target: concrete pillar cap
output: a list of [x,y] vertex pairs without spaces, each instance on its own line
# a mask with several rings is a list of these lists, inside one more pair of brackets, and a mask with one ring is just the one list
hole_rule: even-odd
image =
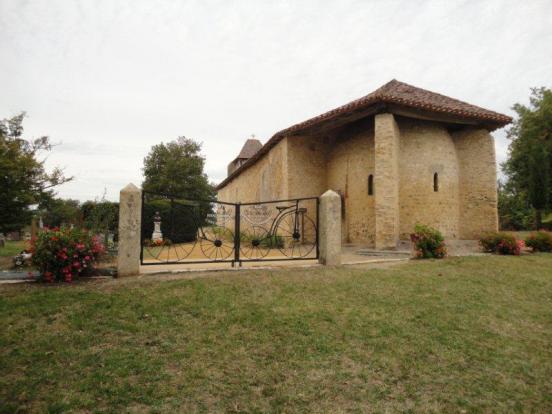
[[332,190],[328,190],[323,194],[322,194],[321,198],[336,198],[334,197],[340,198],[339,194],[336,192]]
[[140,192],[140,190],[137,186],[132,183],[128,183],[122,190],[121,188],[121,193],[126,192],[124,193],[131,192]]

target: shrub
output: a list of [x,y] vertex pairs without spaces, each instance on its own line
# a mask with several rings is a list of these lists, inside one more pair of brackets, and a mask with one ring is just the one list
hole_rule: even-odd
[[104,247],[97,237],[90,234],[86,231],[75,228],[73,229],[67,228],[61,229],[56,228],[52,229],[46,229],[38,234],[37,238],[31,242],[32,262],[37,268],[40,273],[41,279],[50,282],[55,281],[65,281],[70,282],[74,277],[90,274],[95,267],[95,264],[100,256],[105,251]]
[[493,253],[497,252],[497,247],[501,240],[510,238],[514,237],[509,235],[510,234],[495,232],[497,233],[488,233],[484,235],[484,236],[480,238],[479,242],[484,252]]
[[531,248],[533,252],[552,252],[552,233],[547,231],[542,230],[529,235],[525,242],[526,246]]
[[269,237],[264,238],[261,243],[263,247],[272,249],[279,248],[284,248],[285,246],[285,242],[283,237],[279,235],[274,234]]
[[442,258],[446,256],[447,252],[443,235],[436,229],[425,225],[417,224],[415,227],[414,232],[410,236],[416,253],[416,257],[421,258]]
[[500,232],[490,233],[481,238],[479,242],[485,252],[502,254],[505,255],[519,255],[524,246],[524,240],[518,240],[511,234]]

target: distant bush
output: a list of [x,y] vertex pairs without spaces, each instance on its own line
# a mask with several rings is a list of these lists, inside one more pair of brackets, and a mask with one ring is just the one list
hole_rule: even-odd
[[264,238],[260,244],[264,247],[273,249],[274,248],[284,248],[285,246],[285,242],[283,237],[279,235],[274,234],[269,237]]
[[547,231],[542,230],[531,234],[528,237],[525,243],[527,247],[531,248],[533,252],[552,252],[552,233]]
[[442,258],[446,256],[447,252],[443,235],[436,229],[425,225],[417,224],[415,227],[414,232],[410,236],[412,242],[416,253],[416,257],[421,258]]
[[92,235],[85,231],[75,228],[74,229],[66,228],[61,229],[56,228],[52,229],[46,229],[38,234],[38,236],[31,242],[32,262],[38,269],[42,280],[50,282],[55,281],[64,281],[69,282],[78,276],[90,274],[94,268],[97,261],[101,255],[105,250],[103,245],[97,237]]
[[542,221],[542,225],[543,229],[550,231],[552,231],[552,213],[551,213],[544,217]]
[[83,227],[95,233],[102,233],[107,237],[107,233],[112,233],[116,241],[118,239],[119,202],[111,202],[106,200],[104,195],[102,199],[93,201],[85,201],[80,207],[82,219],[82,227]]
[[523,240],[517,240],[514,235],[502,232],[488,233],[480,239],[479,243],[485,252],[507,255],[519,255],[525,244]]
[[259,244],[262,248],[269,249],[283,248],[285,245],[285,241],[283,237],[275,234],[271,235],[265,234],[260,234],[256,236],[256,237],[249,232],[240,232],[240,239],[241,243],[248,243],[252,242],[256,238],[258,238]]

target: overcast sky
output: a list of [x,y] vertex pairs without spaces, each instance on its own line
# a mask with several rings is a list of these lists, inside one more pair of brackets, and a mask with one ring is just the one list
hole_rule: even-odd
[[[254,134],[264,143],[274,132],[365,95],[393,78],[510,115],[513,102],[527,102],[531,86],[552,86],[552,0],[504,1],[276,1],[140,1],[0,0],[0,118],[7,118],[23,110],[29,115],[25,121],[26,137],[47,135],[60,144],[48,157],[48,166],[59,165],[76,180],[61,187],[58,192],[62,197],[84,200],[98,198],[106,187],[108,199],[117,200],[119,190],[130,181],[140,185],[143,159],[152,145],[184,135],[202,142],[207,174],[214,183],[225,178],[227,163],[237,154],[245,139]],[[495,132],[498,161],[505,160],[508,145],[504,129]]]

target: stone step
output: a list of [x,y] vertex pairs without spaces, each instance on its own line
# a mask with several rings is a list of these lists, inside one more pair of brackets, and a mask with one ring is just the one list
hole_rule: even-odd
[[360,249],[355,251],[355,254],[365,256],[409,256],[411,255],[411,251],[407,250],[387,250],[365,249]]

